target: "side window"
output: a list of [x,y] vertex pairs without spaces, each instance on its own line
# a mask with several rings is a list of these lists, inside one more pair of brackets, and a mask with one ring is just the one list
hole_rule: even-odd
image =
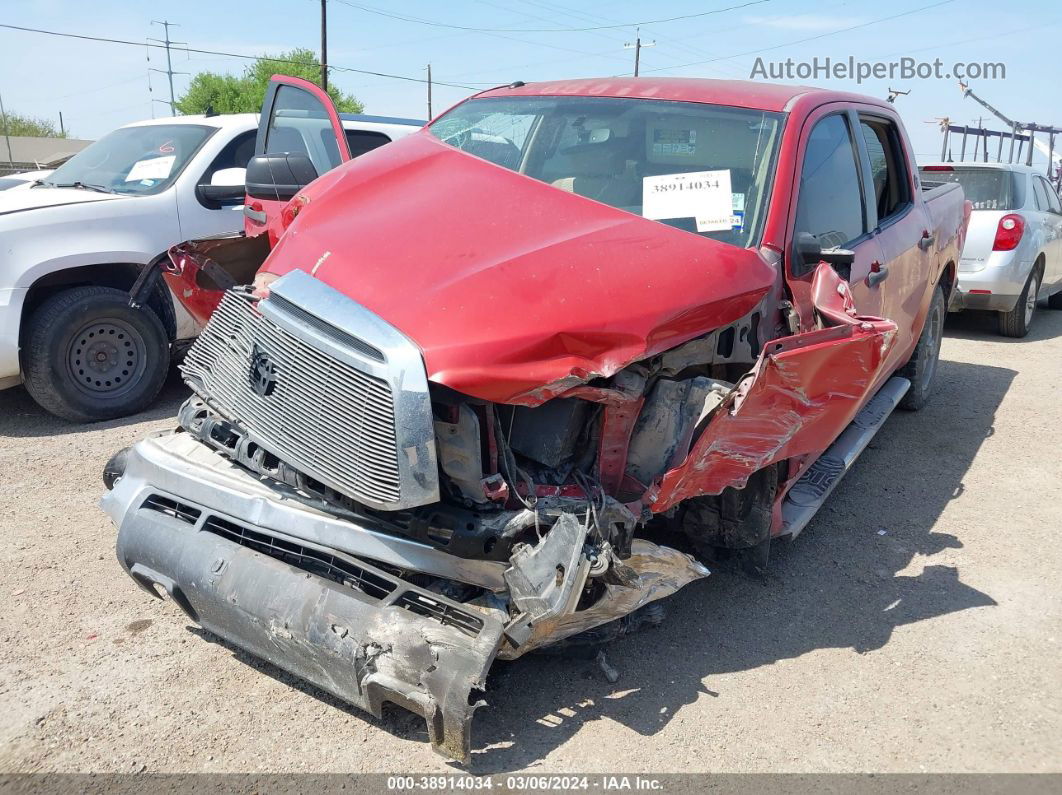
[[870,120],[861,120],[860,126],[869,157],[873,186],[873,198],[878,220],[885,220],[908,205],[911,200],[907,175],[907,167],[901,147],[899,134],[894,124],[888,121]]
[[382,133],[378,132],[358,130],[346,130],[345,132],[351,156],[352,159],[368,152],[392,141],[388,136]]
[[1042,180],[1038,177],[1033,176],[1033,190],[1037,209],[1043,212],[1047,212],[1050,206],[1047,194]]
[[214,159],[199,182],[209,183],[214,172],[225,169],[234,168],[246,168],[248,162],[254,152],[256,131],[252,130],[237,136],[225,146],[222,150]]
[[310,159],[319,174],[323,174],[341,164],[341,159],[328,113],[318,99],[304,90],[288,85],[282,85],[278,88],[266,136],[264,154],[302,154]]
[[796,228],[798,232],[808,232],[816,236],[823,248],[842,246],[866,233],[863,204],[863,198],[855,150],[847,122],[842,115],[832,115],[818,122],[809,136],[801,170],[797,205]]
[[1058,214],[1062,214],[1062,204],[1059,199],[1058,195],[1053,186],[1042,177],[1036,177],[1043,185],[1049,207],[1049,211]]

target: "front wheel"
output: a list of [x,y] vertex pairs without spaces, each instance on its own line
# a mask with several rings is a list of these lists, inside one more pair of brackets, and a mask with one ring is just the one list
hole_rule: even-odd
[[50,297],[35,310],[27,324],[23,354],[23,377],[27,390],[37,403],[52,414],[74,422],[96,421],[129,415],[145,408],[158,394],[168,373],[170,357],[167,334],[157,315],[149,308],[130,308],[128,294],[116,289],[89,286],[69,289]]
[[918,411],[928,402],[938,365],[946,308],[943,290],[939,285],[934,292],[922,331],[911,358],[898,374],[911,381],[911,386],[899,404],[900,408],[911,411]]

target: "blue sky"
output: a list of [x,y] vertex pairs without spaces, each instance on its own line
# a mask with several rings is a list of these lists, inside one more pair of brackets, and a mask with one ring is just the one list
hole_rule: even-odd
[[[768,61],[825,59],[894,60],[906,55],[927,62],[940,57],[947,71],[955,61],[1005,63],[1006,80],[973,79],[970,86],[1012,118],[1062,126],[1062,88],[1057,57],[1062,8],[1056,0],[1003,3],[986,0],[897,0],[890,2],[827,0],[813,4],[791,0],[675,0],[665,3],[640,0],[453,0],[445,3],[411,0],[398,4],[375,0],[329,0],[329,61],[338,66],[418,77],[430,61],[435,80],[467,85],[632,73],[634,54],[623,46],[635,36],[630,23],[695,14],[745,4],[721,13],[642,25],[642,39],[657,44],[642,51],[642,74],[747,79],[758,56]],[[6,109],[55,119],[60,110],[74,135],[94,138],[123,123],[168,113],[168,106],[150,100],[169,98],[165,76],[151,72],[149,94],[148,67],[164,68],[164,52],[142,48],[65,39],[0,29],[0,90]],[[164,18],[181,26],[172,28],[172,37],[200,49],[252,54],[319,45],[319,0],[185,0],[173,4],[107,0],[8,0],[0,5],[0,23],[140,41],[163,33],[151,20]],[[921,160],[938,157],[941,135],[931,120],[947,115],[956,123],[974,123],[986,113],[970,99],[962,99],[954,79],[832,80],[792,80],[885,97],[888,87],[912,91],[897,103]],[[363,101],[369,113],[422,117],[427,113],[423,84],[336,71],[331,80]],[[180,52],[174,54],[174,70],[240,72],[246,62],[231,58]],[[435,113],[471,93],[469,89],[435,85]],[[416,17],[436,25],[390,18],[382,14]],[[461,30],[441,25],[497,29],[490,32]],[[175,77],[178,96],[189,77]]]

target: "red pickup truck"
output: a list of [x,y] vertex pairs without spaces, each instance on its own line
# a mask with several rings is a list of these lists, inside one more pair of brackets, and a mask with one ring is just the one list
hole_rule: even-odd
[[[276,244],[251,287],[228,290],[182,368],[194,394],[180,411],[180,431],[144,440],[109,463],[103,505],[119,528],[117,550],[122,567],[150,594],[168,593],[194,622],[375,715],[387,701],[423,715],[434,747],[455,758],[468,759],[470,719],[495,657],[511,659],[546,645],[612,637],[636,624],[644,606],[709,573],[703,562],[652,540],[658,527],[682,528],[701,560],[763,571],[772,542],[800,532],[896,405],[917,410],[929,397],[970,206],[956,183],[922,191],[904,130],[892,106],[871,98],[811,88],[703,80],[614,78],[505,86],[461,102],[423,130],[293,189]],[[180,279],[210,259],[193,246],[176,255]],[[300,170],[297,162],[278,172],[289,191]]]

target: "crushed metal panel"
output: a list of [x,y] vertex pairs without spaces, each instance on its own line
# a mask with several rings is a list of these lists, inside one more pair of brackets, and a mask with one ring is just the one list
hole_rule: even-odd
[[622,561],[637,576],[627,585],[610,583],[605,586],[605,592],[596,603],[584,610],[547,618],[534,625],[529,636],[518,647],[503,645],[498,655],[501,659],[514,659],[530,651],[544,647],[606,624],[630,614],[647,604],[670,595],[692,582],[708,576],[710,570],[690,556],[671,548],[640,539],[634,539],[630,557]]
[[751,373],[738,385],[697,440],[683,463],[667,472],[647,496],[653,512],[663,512],[691,497],[719,493],[727,487],[741,488],[752,473],[782,459],[821,452],[837,437],[868,399],[885,374],[880,371],[895,340],[896,325],[888,320],[855,316],[848,287],[828,265],[820,264],[812,288],[816,309],[828,327],[768,342]]
[[504,577],[513,603],[532,622],[573,611],[591,566],[584,552],[589,525],[582,524],[571,514],[566,513],[561,515],[537,546],[520,545],[511,559],[511,567],[505,571]]

